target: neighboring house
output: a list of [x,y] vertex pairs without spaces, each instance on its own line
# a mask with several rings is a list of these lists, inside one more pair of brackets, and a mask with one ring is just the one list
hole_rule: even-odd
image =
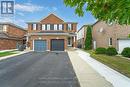
[[25,44],[26,43],[24,35],[26,34],[26,30],[25,30],[22,28],[12,23],[9,23],[5,22],[7,23],[3,22],[5,23],[0,23],[0,50],[6,50],[13,49],[17,49],[19,45]]
[[63,51],[67,49],[69,47],[76,47],[76,37],[77,23],[73,22],[65,22],[61,19],[55,15],[54,14],[50,14],[50,15],[41,20],[42,21],[36,22],[27,22],[28,24],[28,35],[27,33],[28,39],[27,38],[28,44],[28,48],[29,46],[31,50],[38,51]]
[[84,45],[86,44],[84,44],[86,36],[87,29],[87,25],[83,25],[77,32],[77,46],[80,48],[84,48]]
[[106,48],[110,46],[115,47],[119,52],[120,54],[125,47],[130,47],[130,38],[128,37],[130,33],[130,26],[122,25],[114,24],[110,23],[112,24],[106,24],[108,23],[101,21],[99,21],[94,24],[93,25],[93,30],[92,34],[93,40],[93,48],[96,49],[98,47],[104,47]]

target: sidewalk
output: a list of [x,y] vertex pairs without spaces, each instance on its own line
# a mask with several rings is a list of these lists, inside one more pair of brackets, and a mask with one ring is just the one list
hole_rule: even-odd
[[76,51],[68,51],[69,56],[72,63],[74,69],[79,81],[81,87],[113,87],[111,83],[109,82],[103,77],[98,73],[90,66],[81,58],[80,57]]

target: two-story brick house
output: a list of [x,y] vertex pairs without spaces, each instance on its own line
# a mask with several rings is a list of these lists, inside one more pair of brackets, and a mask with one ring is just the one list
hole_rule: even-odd
[[38,51],[64,51],[69,47],[76,47],[76,37],[77,23],[73,22],[65,22],[61,19],[55,15],[54,14],[50,14],[50,15],[41,20],[42,21],[36,22],[27,22],[28,24],[28,32],[27,37],[28,35],[27,43],[28,41],[28,46],[29,46],[31,50]]
[[98,47],[104,47],[106,48],[110,46],[115,47],[120,54],[125,47],[130,47],[130,36],[129,38],[130,32],[130,25],[120,25],[115,23],[111,23],[109,24],[103,21],[97,21],[97,22],[93,24],[92,36],[93,38],[93,48],[96,49]]
[[26,30],[23,29],[23,28],[12,23],[2,22],[4,23],[0,23],[0,50],[6,50],[13,49],[17,49],[18,45],[21,45],[26,43],[25,40],[24,34],[25,35],[26,34]]

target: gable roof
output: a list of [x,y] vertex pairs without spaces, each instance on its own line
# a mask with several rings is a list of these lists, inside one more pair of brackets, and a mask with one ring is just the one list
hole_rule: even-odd
[[62,19],[57,16],[53,14],[51,14],[41,20],[40,22],[47,22],[45,21],[49,20],[49,22],[54,21],[51,19],[55,19],[56,22],[64,22]]
[[96,25],[99,21],[100,23],[100,20],[99,20],[95,22],[92,26]]
[[87,27],[89,25],[84,25],[76,32],[79,32],[83,27]]
[[10,22],[0,22],[1,25],[8,25],[16,27],[21,30],[26,31],[25,29],[20,26],[17,25]]

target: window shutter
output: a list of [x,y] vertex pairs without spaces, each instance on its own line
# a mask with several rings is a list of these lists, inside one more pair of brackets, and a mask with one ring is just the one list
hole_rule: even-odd
[[47,24],[45,24],[45,30],[47,30]]
[[71,30],[73,30],[73,24],[71,24]]
[[62,30],[64,30],[64,24],[62,24]]
[[59,30],[59,24],[57,24],[57,30]]
[[68,30],[68,24],[66,24],[66,30]]
[[29,24],[31,25],[31,30],[33,30],[33,24]]

